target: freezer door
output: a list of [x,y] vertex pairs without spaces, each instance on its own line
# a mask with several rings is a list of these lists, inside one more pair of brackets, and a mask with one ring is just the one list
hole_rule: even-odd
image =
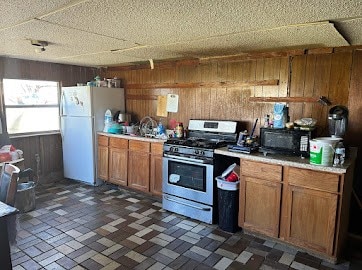
[[80,87],[63,87],[61,97],[61,116],[82,116],[84,117],[91,116],[91,94],[90,87],[86,86]]
[[61,124],[63,151],[64,177],[71,179],[78,180],[93,185],[95,184],[95,171],[94,148],[93,125],[93,118],[89,117],[67,117],[61,117]]

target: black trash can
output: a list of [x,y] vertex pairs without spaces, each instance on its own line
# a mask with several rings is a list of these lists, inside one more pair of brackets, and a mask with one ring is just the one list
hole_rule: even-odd
[[218,217],[219,224],[219,228],[225,231],[234,233],[239,229],[238,224],[238,219],[239,197],[239,185],[240,181],[234,182],[228,182],[222,177],[216,177],[217,184],[218,190],[218,199],[219,219]]

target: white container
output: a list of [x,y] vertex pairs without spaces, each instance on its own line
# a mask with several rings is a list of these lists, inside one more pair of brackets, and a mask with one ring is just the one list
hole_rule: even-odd
[[105,113],[104,120],[105,125],[107,123],[111,123],[113,119],[112,118],[112,114],[111,110],[107,109]]
[[239,190],[239,187],[240,181],[232,182],[225,181],[225,179],[224,178],[219,176],[214,179],[217,181],[217,187],[223,190],[227,190],[232,191]]
[[316,138],[312,140],[310,140],[310,164],[325,166],[332,166],[333,164],[334,150],[336,145],[341,139],[342,138],[323,137],[319,137],[321,138]]
[[109,132],[109,131],[111,128],[113,124],[112,113],[110,109],[107,109],[104,116],[104,127],[103,132]]

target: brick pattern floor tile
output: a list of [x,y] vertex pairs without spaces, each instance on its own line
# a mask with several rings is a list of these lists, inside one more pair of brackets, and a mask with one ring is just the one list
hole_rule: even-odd
[[346,261],[339,265],[334,265],[290,246],[259,238],[241,231],[234,233],[222,231],[218,226],[203,223],[163,210],[160,199],[146,194],[108,184],[97,187],[92,187],[73,181],[63,179],[54,183],[36,186],[36,210],[17,215],[17,242],[11,246],[13,269],[167,269],[290,269],[348,269],[350,262]]

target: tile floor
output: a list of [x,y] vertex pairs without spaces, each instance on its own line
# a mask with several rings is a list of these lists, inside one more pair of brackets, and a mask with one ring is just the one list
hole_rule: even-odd
[[209,225],[162,210],[160,199],[140,193],[110,185],[105,185],[98,187],[90,187],[74,181],[64,180],[55,183],[36,186],[36,210],[18,215],[17,234],[16,244],[11,246],[13,269],[168,269],[333,269],[353,269],[349,260],[337,265],[333,265],[288,246],[268,241],[240,232],[232,234],[222,231],[215,225]]

